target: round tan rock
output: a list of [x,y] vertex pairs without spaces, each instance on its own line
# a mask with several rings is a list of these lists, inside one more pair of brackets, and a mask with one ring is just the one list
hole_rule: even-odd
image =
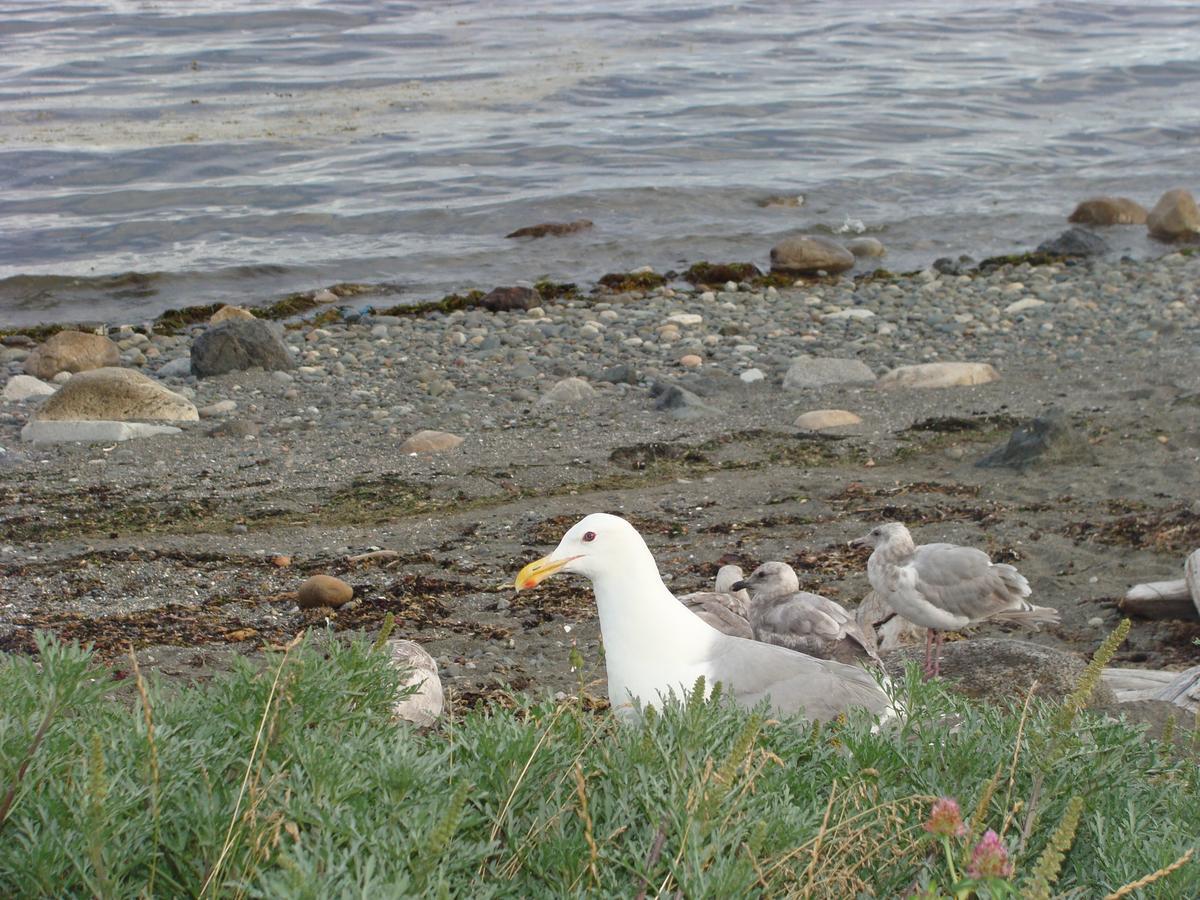
[[1087,199],[1079,203],[1068,219],[1070,223],[1104,226],[1136,224],[1146,224],[1148,214],[1145,208],[1129,198],[1104,196]]
[[877,258],[886,255],[886,247],[878,240],[871,237],[864,237],[848,241],[844,246],[855,258]]
[[345,582],[335,577],[319,574],[310,577],[301,585],[297,593],[297,601],[300,608],[338,607],[350,601],[353,596],[353,588]]
[[454,449],[463,443],[464,438],[455,434],[433,430],[423,430],[414,434],[404,441],[400,448],[402,453],[431,453],[442,452]]
[[969,362],[944,362],[912,365],[898,367],[884,374],[876,383],[876,388],[884,390],[898,388],[938,388],[986,384],[999,379],[999,374],[990,364]]
[[801,414],[794,422],[795,427],[806,430],[815,431],[851,426],[861,424],[861,418],[852,412],[838,409],[824,409],[820,410],[814,410]]
[[217,324],[221,322],[233,319],[255,319],[256,317],[248,310],[241,307],[230,305],[224,305],[213,314],[209,319],[210,324]]
[[1172,241],[1184,238],[1194,237],[1200,230],[1200,211],[1192,194],[1185,189],[1179,188],[1165,192],[1147,216],[1146,223],[1151,236],[1164,241]]
[[787,238],[771,249],[771,261],[773,271],[790,274],[810,274],[822,271],[829,273],[837,273],[851,269],[855,263],[855,255],[836,242],[825,237],[805,235]]
[[32,351],[22,365],[27,374],[45,380],[53,379],[59,372],[77,373],[120,364],[120,350],[116,343],[104,336],[75,331],[61,331],[52,336]]
[[73,375],[60,389],[45,401],[37,415],[40,420],[101,420],[127,422],[166,421],[198,421],[198,410],[191,401],[138,371],[123,368],[105,367]]
[[696,368],[702,366],[703,360],[700,356],[693,354],[688,354],[681,357],[679,361],[684,367],[691,368]]

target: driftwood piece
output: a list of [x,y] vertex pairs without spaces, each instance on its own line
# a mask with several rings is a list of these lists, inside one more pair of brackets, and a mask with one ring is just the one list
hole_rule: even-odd
[[1111,667],[1102,670],[1102,678],[1120,699],[1127,693],[1156,692],[1175,679],[1177,673],[1159,670]]
[[398,551],[385,549],[373,551],[346,557],[346,562],[353,564],[368,563],[380,563],[389,562],[398,559],[400,555]]
[[1186,619],[1196,617],[1197,611],[1185,580],[1138,584],[1129,590],[1119,604],[1120,610],[1124,613],[1150,619]]
[[1188,587],[1197,615],[1200,615],[1200,548],[1190,554],[1185,562],[1185,581]]
[[1168,702],[1194,715],[1200,710],[1200,666],[1195,666],[1182,672],[1109,668],[1102,671],[1102,677],[1120,702],[1134,702],[1148,700]]
[[1194,619],[1200,617],[1200,549],[1191,552],[1185,562],[1183,579],[1137,584],[1129,590],[1119,605],[1122,612],[1152,619]]

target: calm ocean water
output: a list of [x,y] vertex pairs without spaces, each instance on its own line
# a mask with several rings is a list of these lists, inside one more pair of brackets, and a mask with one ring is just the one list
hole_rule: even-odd
[[[722,4],[607,0],[410,2],[299,0],[285,4],[228,0],[0,0],[0,325],[76,319],[138,322],[168,307],[217,301],[253,302],[341,281],[389,281],[411,299],[546,276],[577,281],[647,263],[662,270],[704,259],[765,261],[770,245],[788,232],[864,230],[890,247],[889,269],[917,268],[943,255],[983,255],[1029,248],[1060,231],[1075,200],[1116,191],[1150,204],[1168,187],[1200,185],[1200,8],[1194,2],[979,2],[975,0],[772,0]],[[593,219],[595,230],[566,238],[515,242],[502,236],[523,224]],[[1118,250],[1138,255],[1159,252],[1133,227],[1111,235]],[[770,194],[804,195],[800,208],[760,208],[755,201]]]

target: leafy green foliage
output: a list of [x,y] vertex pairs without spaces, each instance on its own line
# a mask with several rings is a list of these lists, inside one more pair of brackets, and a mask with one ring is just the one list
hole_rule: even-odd
[[[897,690],[908,715],[903,725],[878,728],[864,715],[813,727],[799,721],[778,721],[696,694],[632,725],[585,710],[577,699],[557,704],[518,696],[513,710],[481,709],[425,733],[390,719],[398,675],[369,643],[307,642],[256,667],[246,663],[204,685],[183,688],[147,683],[145,704],[107,696],[117,684],[80,649],[42,639],[38,661],[15,656],[0,662],[0,799],[13,787],[11,807],[0,821],[0,896],[407,896],[534,897],[667,895],[694,897],[797,894],[816,897],[895,896],[926,889],[945,876],[922,823],[936,797],[955,796],[972,801],[971,828],[1007,833],[1017,882],[1038,872],[1068,896],[1101,896],[1172,865],[1197,844],[1200,822],[1194,763],[1135,729],[1078,712],[1071,725],[1072,738],[1051,765],[1028,757],[1029,747],[1046,746],[1062,719],[1058,706],[1031,704],[1028,712],[975,706],[912,674]],[[1200,864],[1186,861],[1129,896],[1191,899],[1200,893]],[[1036,779],[1040,779],[1040,823],[1019,849],[1014,838]]]

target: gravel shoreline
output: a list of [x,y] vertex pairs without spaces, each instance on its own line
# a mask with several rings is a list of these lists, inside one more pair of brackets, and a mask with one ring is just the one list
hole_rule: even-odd
[[[921,540],[956,540],[1017,560],[1041,603],[1064,609],[1064,625],[1036,639],[1086,652],[1118,618],[1116,601],[1133,582],[1169,577],[1200,540],[1200,365],[1200,257],[1172,254],[1159,260],[1005,267],[989,272],[821,282],[794,288],[661,289],[559,300],[528,311],[465,310],[292,327],[285,334],[299,367],[288,372],[248,371],[199,380],[178,372],[201,325],[171,337],[118,330],[123,362],[192,397],[202,416],[177,435],[106,445],[29,446],[18,437],[36,404],[4,402],[0,415],[0,584],[0,648],[27,651],[34,624],[93,641],[112,657],[131,640],[153,668],[190,677],[328,617],[298,610],[288,595],[309,572],[339,574],[355,586],[358,605],[329,619],[335,629],[373,628],[391,610],[403,635],[428,643],[459,699],[485,696],[500,687],[576,689],[567,657],[574,642],[585,655],[584,678],[600,673],[591,596],[572,581],[515,598],[502,583],[585,512],[608,509],[633,517],[681,591],[701,586],[725,558],[800,560],[804,585],[852,605],[866,590],[862,561],[842,543],[879,518],[906,518]],[[952,360],[991,363],[1002,377],[988,385],[883,391],[866,382],[783,387],[793,360],[802,356],[857,359],[878,375],[898,365]],[[1055,406],[1094,450],[1094,463],[1047,464],[1022,473],[972,465],[1019,422]],[[1179,667],[1195,657],[1195,623],[1138,622],[1122,663]],[[800,412],[827,408],[851,410],[863,423],[814,436],[792,426]],[[451,432],[466,440],[445,453],[405,455],[399,444],[422,428]],[[347,562],[348,556],[382,546],[400,554],[384,565]],[[15,375],[28,348],[9,346],[0,356]]]

